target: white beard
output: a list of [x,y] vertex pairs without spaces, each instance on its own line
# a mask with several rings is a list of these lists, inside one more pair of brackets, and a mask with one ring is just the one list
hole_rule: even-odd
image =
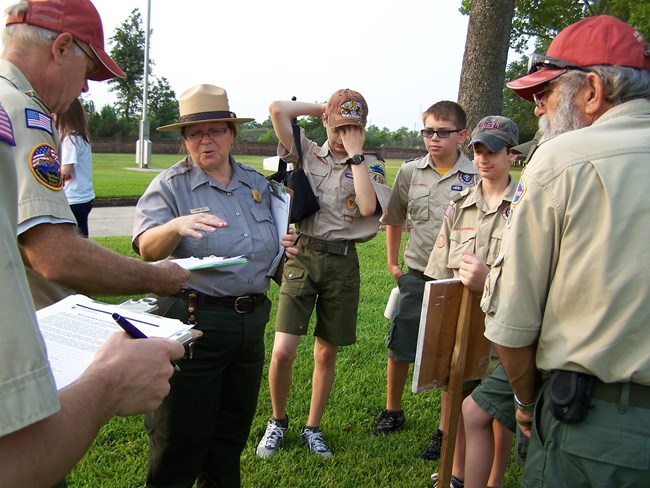
[[552,124],[546,114],[540,117],[538,122],[540,131],[540,143],[558,135],[585,127],[587,124],[583,121],[572,97],[567,96],[561,92],[557,94],[561,99],[555,112]]

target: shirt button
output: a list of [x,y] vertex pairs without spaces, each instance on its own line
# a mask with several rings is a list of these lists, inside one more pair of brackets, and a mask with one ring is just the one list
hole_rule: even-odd
[[249,238],[249,234],[248,233],[244,233],[243,236],[247,238],[248,236]]
[[249,279],[248,282],[250,284],[252,284],[253,280],[251,279]]
[[236,216],[240,216],[242,214],[238,211],[236,212],[235,213]]
[[232,192],[227,192],[227,194],[226,192],[227,196],[232,196]]

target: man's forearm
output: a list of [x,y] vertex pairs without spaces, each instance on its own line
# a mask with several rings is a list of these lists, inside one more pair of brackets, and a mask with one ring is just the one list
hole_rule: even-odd
[[501,363],[505,370],[515,394],[520,401],[525,404],[533,402],[537,395],[541,383],[541,379],[537,369],[535,360],[537,346],[533,345],[520,348],[513,348],[497,345],[497,349]]

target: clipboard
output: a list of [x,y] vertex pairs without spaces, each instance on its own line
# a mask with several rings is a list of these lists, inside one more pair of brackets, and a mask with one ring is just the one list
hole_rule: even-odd
[[269,180],[271,195],[271,211],[278,238],[279,247],[278,252],[272,264],[268,275],[279,285],[281,285],[284,262],[284,248],[281,244],[281,237],[288,232],[290,227],[290,218],[293,201],[293,191],[281,183],[274,180]]

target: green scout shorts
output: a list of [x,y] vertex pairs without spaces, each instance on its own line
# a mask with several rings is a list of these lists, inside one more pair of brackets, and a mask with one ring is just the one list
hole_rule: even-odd
[[354,246],[350,247],[347,255],[339,255],[302,246],[296,259],[290,259],[285,263],[275,326],[276,331],[297,335],[306,335],[313,309],[316,308],[316,324],[314,335],[323,339],[331,344],[341,346],[353,344],[356,340],[356,326],[358,309],[360,280],[358,257]]
[[487,412],[509,430],[514,433],[517,427],[515,415],[516,413],[516,406],[513,392],[504,370],[500,363],[491,374],[484,379],[481,383],[471,394],[472,398],[481,408]]

